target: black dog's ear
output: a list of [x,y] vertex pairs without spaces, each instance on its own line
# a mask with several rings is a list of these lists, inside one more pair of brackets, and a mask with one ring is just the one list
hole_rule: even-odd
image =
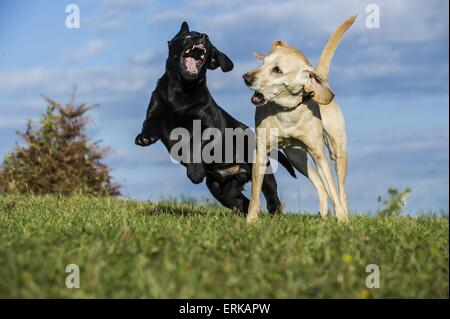
[[223,53],[215,48],[211,43],[211,54],[209,63],[207,64],[207,68],[213,70],[220,66],[222,71],[224,72],[228,72],[232,70],[234,66],[232,61]]
[[180,36],[184,34],[189,32],[189,27],[187,22],[185,21],[184,21],[181,26],[181,27],[179,31],[176,35],[175,38]]
[[187,32],[191,31],[189,29],[188,23],[185,21],[184,21],[181,26],[180,31],[181,32]]

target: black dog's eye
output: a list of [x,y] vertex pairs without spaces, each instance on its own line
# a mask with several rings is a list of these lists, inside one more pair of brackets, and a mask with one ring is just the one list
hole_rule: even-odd
[[282,74],[282,73],[281,69],[277,66],[275,66],[272,70],[272,72]]

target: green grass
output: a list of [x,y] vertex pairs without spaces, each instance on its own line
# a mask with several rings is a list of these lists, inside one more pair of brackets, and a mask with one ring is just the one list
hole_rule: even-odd
[[[190,298],[228,297],[247,298],[307,298],[311,297],[378,298],[384,297],[449,298],[449,218],[425,217],[378,218],[365,216],[353,216],[349,224],[341,225],[332,220],[325,222],[315,217],[294,214],[275,217],[266,216],[254,225],[246,225],[243,219],[232,215],[222,208],[195,204],[149,203],[104,198],[11,196],[0,196],[0,297],[45,297],[82,298],[103,297]],[[65,267],[69,264],[79,264],[81,272],[81,288],[67,290]],[[366,289],[367,264],[378,264],[381,271],[381,287],[377,289]]]

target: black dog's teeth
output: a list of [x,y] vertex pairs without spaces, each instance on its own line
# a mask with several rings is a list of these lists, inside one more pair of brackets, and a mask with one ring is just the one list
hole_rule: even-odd
[[203,60],[205,56],[206,51],[203,47],[195,45],[193,47],[185,51],[184,57],[191,57],[196,59],[197,60]]

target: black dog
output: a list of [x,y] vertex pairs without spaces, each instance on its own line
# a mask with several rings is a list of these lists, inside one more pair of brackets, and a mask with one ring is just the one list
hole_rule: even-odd
[[[218,106],[211,96],[206,84],[206,69],[213,70],[220,67],[224,73],[233,69],[233,63],[227,56],[215,48],[206,35],[196,32],[190,31],[187,23],[183,22],[180,31],[168,44],[169,48],[169,55],[166,62],[166,70],[163,76],[158,81],[156,89],[153,91],[141,133],[136,137],[135,144],[142,146],[148,146],[160,139],[169,152],[178,141],[169,138],[173,129],[182,127],[188,130],[192,137],[193,125],[193,120],[200,120],[202,132],[208,128],[216,128],[220,130],[222,139],[225,135],[225,128],[240,128],[245,131],[248,127],[235,119]],[[217,162],[205,163],[202,158],[201,163],[194,163],[192,157],[195,150],[191,147],[190,158],[179,162],[187,168],[187,175],[192,182],[196,184],[200,183],[206,178],[206,184],[213,195],[222,205],[233,210],[246,213],[250,201],[242,194],[243,186],[251,179],[252,165],[248,161],[253,154],[248,154],[248,139],[245,139],[244,155],[235,150],[232,163]],[[277,186],[273,174],[265,174],[262,190],[267,202],[269,212],[274,213],[281,210],[281,205],[277,193]],[[295,173],[290,163],[283,153],[279,153],[279,161],[295,178]],[[198,150],[203,150],[206,141],[202,141]]]

